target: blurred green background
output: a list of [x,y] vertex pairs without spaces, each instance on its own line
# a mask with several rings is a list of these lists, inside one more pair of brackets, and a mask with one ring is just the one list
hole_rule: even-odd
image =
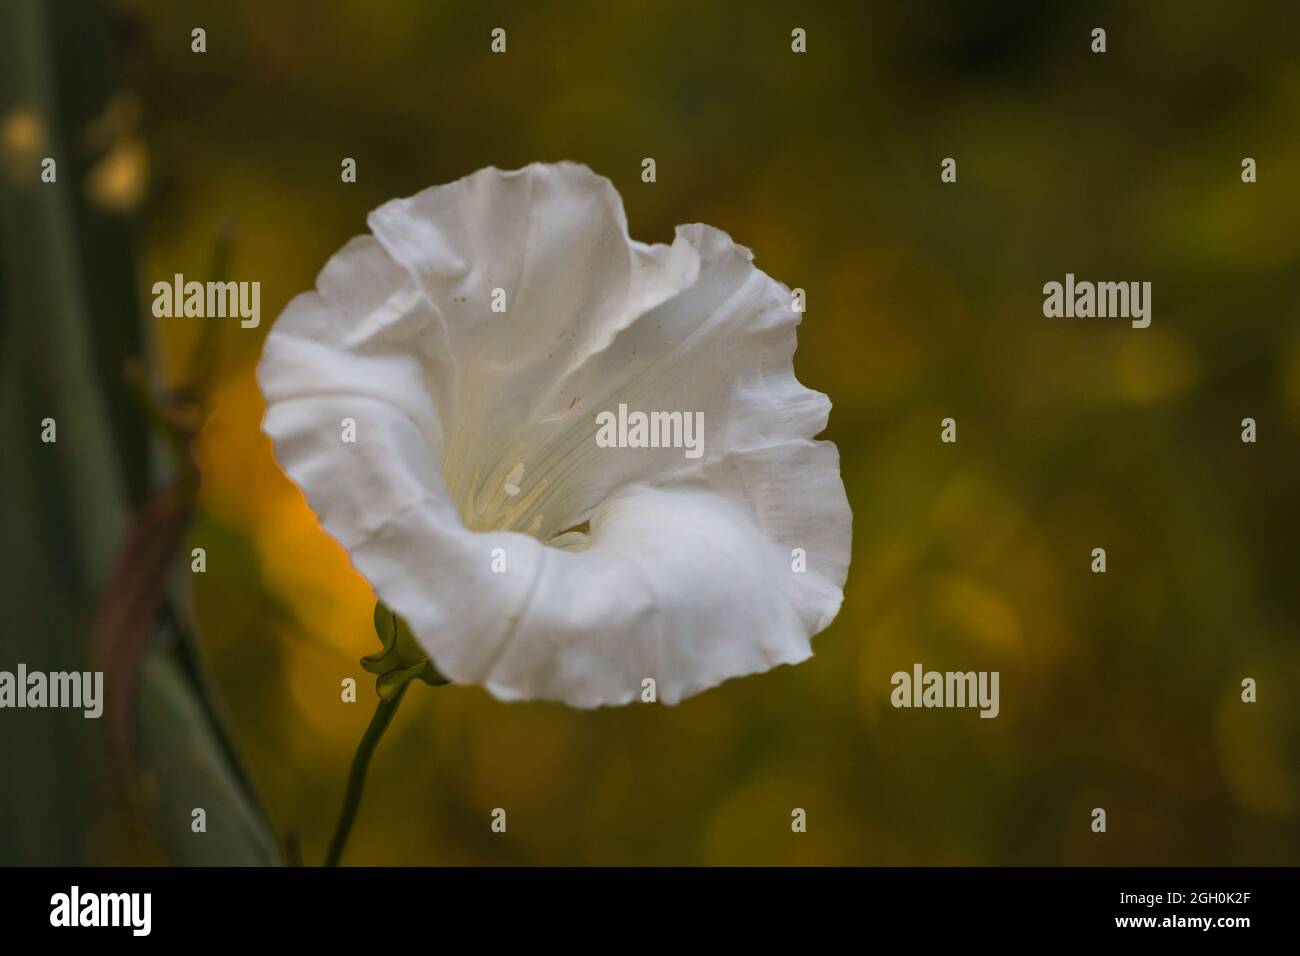
[[[816,4],[313,2],[3,2],[2,387],[4,544],[0,669],[86,667],[106,596],[144,639],[121,758],[112,723],[60,712],[0,712],[0,862],[319,862],[338,808],[348,761],[370,715],[371,593],[271,459],[253,369],[272,319],[381,202],[491,166],[573,158],[609,177],[622,194],[634,238],[667,242],[677,222],[707,221],[754,250],[759,268],[809,294],[795,369],[835,403],[830,422],[854,514],[854,551],[843,611],[804,665],[730,683],[678,706],[580,712],[545,703],[499,704],[480,688],[413,688],[379,752],[346,862],[361,864],[1295,864],[1300,862],[1300,668],[1296,482],[1300,469],[1300,56],[1291,2]],[[262,327],[149,317],[149,286],[174,275],[261,281]],[[1001,716],[890,708],[890,675],[918,661],[933,669],[1001,671]],[[1082,279],[1152,281],[1153,324],[1043,318],[1042,285],[1070,271]],[[155,495],[177,468],[129,394],[124,363],[137,354],[174,433],[193,433],[198,487],[172,511]],[[165,586],[142,572],[151,543],[173,557]],[[40,418],[59,413],[58,448],[39,443]],[[60,156],[58,186],[38,184],[38,160]],[[153,501],[153,517],[129,540],[130,516]],[[191,806],[207,807],[208,834],[190,833]],[[1090,574],[1091,548],[1107,548],[1108,574]],[[939,443],[943,417],[958,420],[958,444]],[[509,833],[489,831],[492,808],[508,809]],[[340,680],[357,678],[359,703],[340,702]],[[957,159],[958,183],[940,183],[940,159]],[[1244,416],[1259,421],[1258,444],[1239,441]],[[489,32],[507,29],[508,53],[489,53]],[[358,183],[340,183],[341,158],[357,159]],[[1090,832],[1091,808],[1107,808],[1108,833]],[[207,549],[206,573],[187,573],[193,547]],[[1239,701],[1242,678],[1258,681],[1258,704]],[[791,808],[807,809],[808,833],[791,833]],[[792,28],[807,29],[807,54],[790,52]],[[132,539],[136,549],[110,584],[112,563]],[[642,158],[656,158],[658,182],[640,182]],[[1259,182],[1241,183],[1245,156],[1258,160]],[[1095,26],[1107,29],[1107,53],[1089,51]],[[193,28],[207,30],[207,53],[190,52]],[[164,597],[126,601],[153,581]]]

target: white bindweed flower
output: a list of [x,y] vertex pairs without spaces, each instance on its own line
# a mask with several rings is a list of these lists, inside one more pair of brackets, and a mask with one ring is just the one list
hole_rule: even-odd
[[[354,238],[325,265],[314,291],[292,299],[267,338],[257,376],[269,407],[264,422],[279,462],[382,600],[406,621],[439,670],[455,681],[480,684],[502,699],[551,699],[586,708],[640,699],[645,678],[653,678],[659,700],[670,704],[732,678],[807,659],[811,637],[829,625],[839,609],[849,560],[851,517],[834,444],[812,440],[826,425],[830,402],[797,382],[792,366],[798,320],[790,290],[753,267],[751,253],[714,227],[681,225],[671,246],[631,241],[620,197],[610,182],[580,165],[561,163],[505,172],[492,168],[378,207],[367,220],[373,234]],[[699,420],[704,425],[693,456],[683,431]],[[648,432],[635,415],[667,411]]]

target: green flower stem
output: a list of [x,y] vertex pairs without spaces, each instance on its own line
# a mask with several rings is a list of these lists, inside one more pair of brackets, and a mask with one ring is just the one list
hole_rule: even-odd
[[350,770],[344,804],[325,859],[324,866],[331,867],[337,866],[342,855],[360,804],[369,763],[376,747],[390,723],[409,685],[404,683],[389,697],[380,699],[369,725],[358,746]]

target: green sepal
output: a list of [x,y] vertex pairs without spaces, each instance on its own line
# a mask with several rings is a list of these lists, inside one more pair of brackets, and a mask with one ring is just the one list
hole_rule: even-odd
[[397,693],[399,689],[411,680],[418,678],[426,665],[416,664],[409,667],[391,671],[379,676],[376,681],[376,691],[381,699],[387,700]]
[[379,653],[361,658],[361,666],[370,673],[382,674],[393,668],[393,663],[389,658],[396,650],[396,616],[381,602],[376,602],[373,617],[375,631],[381,642],[382,647]]
[[381,699],[387,700],[409,681],[418,679],[434,687],[451,682],[438,671],[416,640],[408,625],[381,602],[377,602],[374,613],[374,627],[382,646],[380,653],[360,659],[364,669],[377,675],[376,690]]

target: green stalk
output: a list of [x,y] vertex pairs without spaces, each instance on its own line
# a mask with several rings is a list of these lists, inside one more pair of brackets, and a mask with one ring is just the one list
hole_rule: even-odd
[[375,749],[394,716],[409,685],[404,682],[390,698],[380,699],[369,725],[359,744],[350,769],[344,803],[324,861],[324,867],[338,866],[360,805],[367,771]]

